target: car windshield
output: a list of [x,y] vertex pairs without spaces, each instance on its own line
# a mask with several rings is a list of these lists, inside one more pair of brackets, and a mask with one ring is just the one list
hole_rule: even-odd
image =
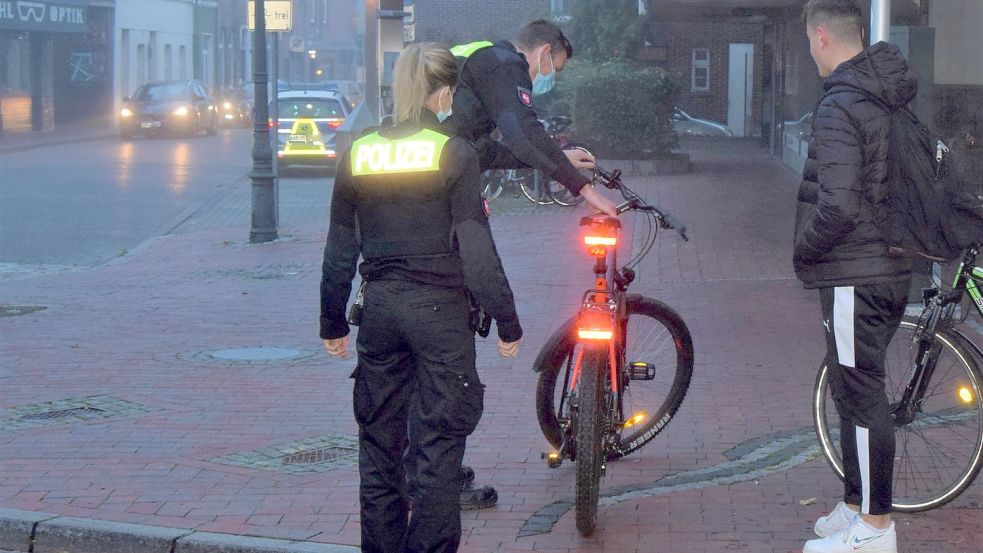
[[339,101],[333,99],[319,98],[297,98],[293,99],[280,99],[278,103],[279,110],[278,111],[280,118],[296,119],[297,118],[342,118],[345,116],[342,105]]
[[185,100],[191,98],[191,92],[189,87],[184,84],[156,84],[154,85],[144,85],[134,94],[134,99],[140,101],[181,100]]

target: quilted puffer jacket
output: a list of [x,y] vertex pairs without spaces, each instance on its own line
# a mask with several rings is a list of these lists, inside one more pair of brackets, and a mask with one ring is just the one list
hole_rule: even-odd
[[793,262],[796,273],[806,288],[878,284],[901,281],[910,278],[911,261],[889,255],[880,225],[887,216],[888,169],[887,162],[890,115],[888,110],[903,107],[914,99],[917,87],[916,78],[897,46],[881,42],[839,65],[824,82],[825,93],[814,113],[812,138],[798,196]]

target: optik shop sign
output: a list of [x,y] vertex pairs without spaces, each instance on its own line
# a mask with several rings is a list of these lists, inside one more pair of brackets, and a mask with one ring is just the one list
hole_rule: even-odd
[[75,32],[87,32],[87,18],[88,2],[79,0],[42,1],[36,0],[0,0],[0,29],[7,29],[28,31]]

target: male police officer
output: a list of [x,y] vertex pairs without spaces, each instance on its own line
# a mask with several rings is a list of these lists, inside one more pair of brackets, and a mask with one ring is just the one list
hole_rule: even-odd
[[[609,215],[617,215],[614,203],[588,185],[589,181],[577,168],[591,169],[595,165],[593,157],[579,150],[564,151],[549,137],[533,110],[533,97],[549,92],[555,84],[555,75],[562,70],[574,51],[570,43],[556,24],[544,20],[537,20],[522,27],[511,41],[490,42],[486,41],[457,46],[451,50],[458,59],[460,78],[453,105],[453,114],[445,123],[452,133],[468,139],[479,148],[482,169],[532,167],[552,177],[573,193],[582,195],[589,205]],[[502,133],[505,150],[489,136],[496,128]]]

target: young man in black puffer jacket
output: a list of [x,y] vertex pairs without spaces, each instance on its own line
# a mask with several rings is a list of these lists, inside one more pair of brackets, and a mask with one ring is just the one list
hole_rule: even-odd
[[809,0],[804,12],[811,53],[824,80],[824,95],[815,112],[813,136],[799,194],[793,260],[797,275],[807,288],[819,288],[828,351],[826,361],[831,370],[831,385],[841,419],[841,441],[846,475],[844,499],[830,514],[817,520],[815,530],[820,539],[806,542],[804,553],[897,553],[896,532],[891,518],[894,433],[885,386],[885,352],[904,314],[911,275],[910,261],[891,257],[881,229],[887,213],[887,161],[890,112],[914,100],[917,82],[897,47],[882,42],[864,49],[862,12],[854,0]]

